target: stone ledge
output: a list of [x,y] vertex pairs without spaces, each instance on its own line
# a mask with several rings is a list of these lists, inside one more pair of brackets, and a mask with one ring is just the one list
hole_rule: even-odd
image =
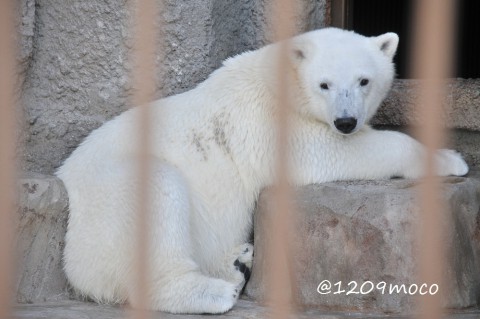
[[[298,202],[303,211],[300,217],[300,228],[297,233],[304,249],[297,252],[296,259],[302,270],[297,279],[300,290],[299,301],[310,308],[322,307],[337,310],[345,309],[372,312],[384,311],[393,312],[412,311],[413,300],[407,296],[401,295],[384,296],[380,295],[355,296],[351,298],[341,297],[327,299],[316,294],[317,284],[325,278],[333,282],[355,280],[385,281],[389,283],[411,283],[415,273],[412,238],[417,213],[413,201],[415,197],[415,182],[410,180],[389,180],[328,183],[303,187],[298,190]],[[29,173],[18,182],[20,198],[17,248],[20,259],[17,285],[17,302],[24,303],[65,300],[69,298],[67,281],[63,272],[61,259],[67,216],[68,198],[62,182],[55,177]],[[452,283],[446,306],[453,308],[473,307],[480,296],[479,248],[480,234],[478,213],[480,206],[480,174],[473,173],[467,178],[450,177],[445,180],[445,197],[455,213],[450,216],[456,229],[446,238],[445,245],[450,248],[452,262],[445,277]],[[262,208],[269,195],[264,191],[259,201],[259,210],[255,216],[256,248],[252,278],[246,289],[248,296],[261,300],[264,295],[263,276],[258,270],[258,265],[263,263],[264,249],[259,231],[262,221]],[[23,305],[18,309],[29,309],[34,312],[42,309],[40,305]],[[62,302],[52,304],[64,309],[57,313],[69,314]]]
[[[414,298],[405,293],[383,294],[377,289],[368,294],[319,294],[316,287],[324,280],[328,280],[333,284],[342,280],[344,287],[351,281],[355,281],[360,285],[366,281],[390,284],[416,284],[416,246],[414,241],[419,212],[415,204],[417,189],[415,180],[398,180],[341,182],[307,186],[297,189],[297,225],[294,258],[297,292],[296,299],[305,306],[342,310],[380,311],[398,313],[411,313],[415,310]],[[452,227],[444,240],[444,245],[449,254],[449,261],[445,275],[447,286],[440,288],[448,292],[443,304],[447,308],[459,309],[475,306],[480,298],[480,230],[478,225],[480,204],[480,180],[477,173],[466,178],[454,177],[446,178],[443,187],[445,199],[452,213],[441,216],[445,223],[451,223]],[[265,245],[268,227],[263,229],[266,203],[271,195],[268,191],[261,194],[255,219],[255,256],[251,279],[246,288],[246,294],[256,300],[264,300],[266,289],[265,279],[260,269],[265,269]]]
[[[447,100],[449,107],[439,108],[445,120],[445,123],[448,128],[472,130],[473,131],[480,131],[480,80],[476,79],[453,79],[448,81],[448,96]],[[420,126],[419,109],[415,105],[419,85],[421,85],[422,81],[416,80],[395,80],[393,87],[388,97],[382,104],[376,115],[371,122],[372,125],[396,126]]]
[[[100,318],[105,319],[124,318],[126,315],[126,310],[118,306],[100,305],[94,303],[90,303],[77,301],[63,301],[65,302],[47,303],[28,305],[19,305],[14,308],[14,315],[16,319],[82,319],[95,319]],[[160,312],[149,312],[149,318],[155,319],[159,318],[166,319],[203,319],[207,318],[222,319],[240,319],[245,318],[258,319],[270,317],[267,308],[251,300],[239,300],[232,310],[222,315],[176,315]],[[403,316],[372,313],[350,312],[338,312],[324,311],[312,309],[307,311],[301,311],[294,317],[300,319],[312,319],[316,318],[325,319],[378,319],[382,318],[395,319],[406,319],[410,317]],[[447,319],[477,319],[480,315],[480,311],[469,309],[460,312],[450,313],[443,318]]]

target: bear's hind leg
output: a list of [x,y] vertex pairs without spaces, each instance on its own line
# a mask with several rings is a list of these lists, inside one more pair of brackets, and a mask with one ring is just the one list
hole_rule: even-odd
[[166,268],[157,270],[158,275],[153,275],[150,298],[151,302],[151,309],[156,310],[165,311],[178,314],[201,314],[205,313],[216,314],[225,313],[233,307],[237,300],[240,294],[240,289],[236,284],[220,279],[207,276],[203,274],[194,266],[190,269],[182,273],[180,268],[184,268],[188,262],[185,260],[176,265],[172,263],[172,267],[169,272]]
[[[190,196],[190,191],[182,174],[175,168],[167,164],[156,165],[150,175],[150,185],[152,213],[149,225],[150,241],[150,272],[148,297],[151,309],[177,313],[223,313],[232,308],[239,296],[243,283],[211,277],[201,272],[200,268],[192,258],[193,252],[190,228],[192,210]],[[135,306],[134,296],[130,296],[129,301]]]

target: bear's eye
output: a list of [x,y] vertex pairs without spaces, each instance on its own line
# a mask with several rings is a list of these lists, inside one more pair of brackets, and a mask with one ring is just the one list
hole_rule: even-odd
[[328,84],[326,83],[321,83],[320,86],[320,88],[324,90],[328,90],[329,88]]
[[369,80],[367,79],[361,79],[360,84],[361,86],[365,86],[369,84]]

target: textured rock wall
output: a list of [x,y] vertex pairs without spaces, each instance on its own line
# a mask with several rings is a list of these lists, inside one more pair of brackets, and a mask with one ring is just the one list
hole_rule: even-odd
[[[131,35],[129,7],[133,0],[88,0],[82,1],[22,0],[20,10],[21,72],[23,76],[22,99],[25,117],[23,131],[24,147],[21,151],[25,170],[52,173],[88,133],[106,121],[129,107],[131,92],[128,63],[131,50]],[[163,13],[159,17],[159,27],[164,22],[159,41],[165,43],[161,48],[164,53],[158,55],[158,97],[188,90],[203,80],[228,57],[270,43],[266,15],[269,11],[268,0],[237,1],[233,0],[189,0],[183,1],[165,0]],[[327,7],[327,0],[303,0],[304,10],[298,14],[299,30],[303,31],[325,26]]]

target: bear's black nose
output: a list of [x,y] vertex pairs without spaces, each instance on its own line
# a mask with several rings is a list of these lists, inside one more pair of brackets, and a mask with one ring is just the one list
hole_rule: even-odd
[[337,129],[341,132],[345,134],[348,134],[352,132],[355,128],[357,124],[357,122],[356,118],[352,117],[348,117],[344,118],[339,118],[334,121],[334,124]]

